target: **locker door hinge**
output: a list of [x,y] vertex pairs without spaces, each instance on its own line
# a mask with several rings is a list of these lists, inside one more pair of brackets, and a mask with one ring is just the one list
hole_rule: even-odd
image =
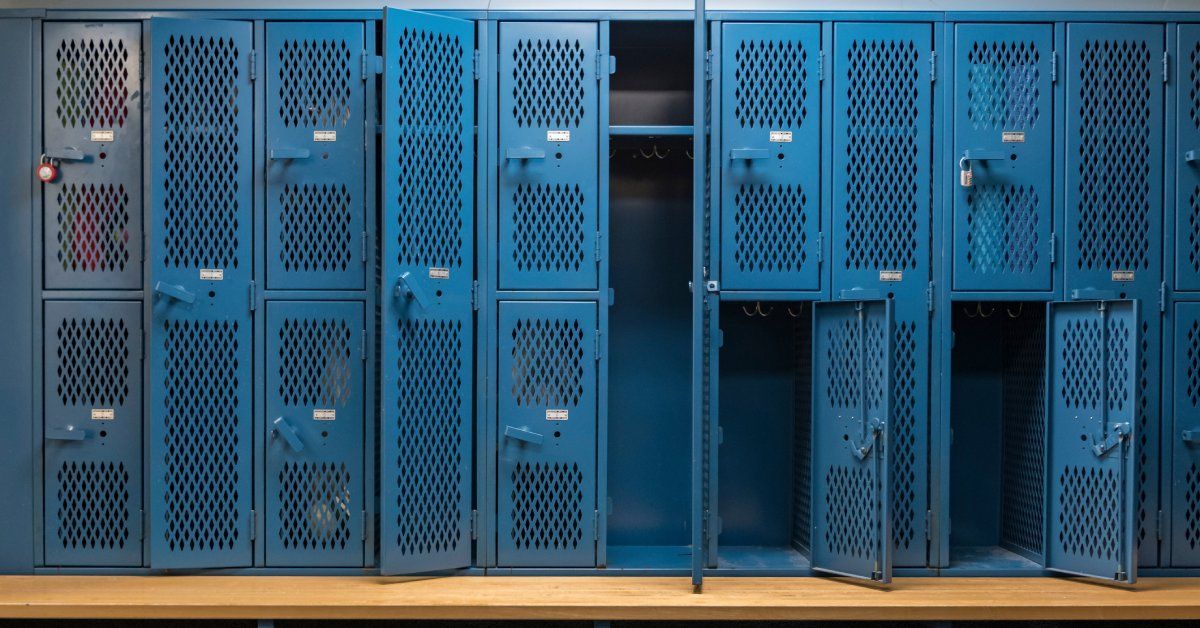
[[603,258],[603,232],[597,230],[595,241],[595,249],[594,253],[596,262],[600,262]]
[[1161,63],[1162,69],[1162,80],[1165,84],[1169,82],[1169,52],[1164,51],[1162,57]]
[[597,329],[594,336],[594,359],[598,362],[601,358],[602,354],[601,331]]
[[1163,512],[1161,509],[1157,511],[1156,518],[1156,538],[1161,541],[1163,538],[1163,527],[1164,517]]
[[712,80],[713,69],[712,56],[712,50],[705,51],[704,72],[704,76],[706,80]]
[[593,540],[598,542],[599,538],[599,510],[594,510],[593,517]]
[[818,231],[817,237],[816,248],[816,260],[819,266],[823,261],[823,232]]
[[935,306],[935,282],[930,281],[927,286],[927,309],[930,313],[934,312]]
[[256,81],[257,75],[257,51],[252,48],[249,52],[249,79],[251,82]]
[[367,359],[366,349],[367,339],[367,331],[364,329],[360,331],[360,359],[364,361]]
[[480,52],[477,48],[473,52],[472,62],[473,68],[473,76],[476,81],[480,78],[480,67],[481,59]]
[[364,81],[376,74],[381,74],[383,70],[383,61],[381,56],[371,54],[367,51],[362,51],[362,78]]
[[1050,247],[1049,252],[1049,262],[1052,267],[1056,262],[1057,237],[1055,232],[1050,233],[1049,244]]
[[595,53],[595,79],[598,81],[602,80],[604,72],[604,53],[598,49]]
[[937,51],[930,51],[929,65],[930,67],[930,82],[936,82],[937,62]]
[[256,540],[257,524],[257,515],[256,510],[252,509],[249,514],[250,532],[249,536],[251,541]]
[[139,81],[144,80],[144,50],[139,50],[138,59],[138,75]]
[[1165,281],[1161,281],[1159,289],[1159,303],[1160,312],[1165,312],[1167,304],[1167,285]]
[[254,280],[250,280],[248,288],[249,306],[249,312],[254,312],[256,309],[256,283]]
[[1056,50],[1051,53],[1050,61],[1051,65],[1050,72],[1050,78],[1052,84],[1057,82],[1058,78],[1058,54]]
[[824,82],[825,78],[825,50],[818,51],[817,66],[817,73],[819,82]]
[[478,538],[478,519],[478,510],[472,509],[470,516],[470,527],[471,539],[474,540]]
[[473,311],[477,311],[480,306],[480,285],[478,280],[473,280],[471,287],[471,305]]
[[367,260],[368,252],[368,235],[366,230],[361,231],[361,244],[360,249],[361,261],[365,264]]

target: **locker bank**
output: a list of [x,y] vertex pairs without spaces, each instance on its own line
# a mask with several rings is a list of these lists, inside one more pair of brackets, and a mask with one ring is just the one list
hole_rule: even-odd
[[1200,4],[1022,3],[1008,11],[978,2],[876,2],[849,10],[831,2],[551,2],[511,0],[342,5],[320,2],[75,4],[46,0],[0,9],[3,234],[2,393],[0,572],[18,574],[339,574],[582,575],[757,576],[1036,576],[1061,573],[1119,581],[1200,574]]

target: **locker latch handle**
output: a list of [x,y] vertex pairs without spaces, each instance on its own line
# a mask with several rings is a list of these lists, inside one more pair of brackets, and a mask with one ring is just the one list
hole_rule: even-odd
[[276,160],[308,159],[310,156],[310,152],[308,149],[296,148],[273,148],[269,150],[269,159]]
[[1184,153],[1184,160],[1189,163],[1194,162],[1200,159],[1200,150],[1192,149],[1188,150]]
[[181,285],[170,284],[160,281],[154,285],[154,292],[161,294],[169,298],[188,304],[193,304],[195,301],[195,294],[189,291]]
[[46,439],[51,440],[80,441],[91,438],[92,434],[89,430],[77,428],[71,424],[63,428],[51,428],[47,430]]
[[79,161],[86,158],[82,150],[72,147],[66,147],[61,149],[47,150],[44,154],[46,158],[59,161]]
[[770,157],[770,151],[764,148],[735,148],[730,150],[730,160],[745,160],[766,159]]
[[531,431],[525,428],[518,428],[510,425],[505,427],[504,434],[506,438],[511,438],[527,442],[532,444],[539,445],[543,443],[544,439],[543,435]]
[[426,294],[418,282],[411,278],[411,272],[405,272],[400,275],[395,288],[394,296],[397,298],[405,297],[416,300],[419,305],[423,308],[428,308],[430,304]]
[[864,460],[868,457],[873,449],[874,445],[879,439],[881,432],[882,434],[884,423],[877,419],[873,419],[868,428],[870,432],[869,436],[869,440],[862,444],[852,442],[853,452],[857,459]]
[[1108,301],[1117,300],[1118,294],[1112,290],[1104,290],[1098,289],[1087,288],[1071,290],[1070,294],[1071,300],[1082,301]]
[[527,146],[523,147],[508,148],[505,154],[507,160],[514,160],[543,159],[546,157],[546,150]]
[[1100,458],[1106,454],[1122,442],[1129,434],[1129,423],[1116,423],[1111,426],[1111,432],[1102,440],[1093,436],[1093,444],[1092,448],[1095,455]]
[[1181,432],[1181,437],[1184,442],[1191,443],[1200,443],[1200,429],[1196,428],[1186,429]]
[[973,162],[978,161],[987,161],[1004,160],[1009,158],[1010,154],[1003,151],[988,149],[968,149],[963,152],[962,160]]
[[280,416],[273,420],[273,433],[282,436],[287,445],[292,448],[295,452],[300,452],[304,450],[304,446],[298,435],[296,430],[286,421],[284,417]]
[[857,301],[878,300],[882,298],[882,293],[879,289],[861,288],[852,288],[850,289],[844,289],[839,292],[839,299],[845,301]]

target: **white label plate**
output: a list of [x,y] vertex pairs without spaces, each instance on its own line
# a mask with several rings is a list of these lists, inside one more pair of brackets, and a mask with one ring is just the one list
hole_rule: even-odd
[[879,273],[879,280],[885,282],[898,282],[903,280],[903,271],[895,270],[881,270]]
[[222,281],[224,277],[224,273],[223,269],[201,269],[200,270],[200,280]]
[[113,142],[115,135],[113,130],[92,130],[90,133],[90,138],[92,142]]
[[93,408],[91,411],[91,419],[97,421],[110,421],[115,419],[115,410],[111,408]]
[[331,421],[336,420],[336,409],[313,409],[313,420],[322,421]]
[[448,268],[430,267],[429,270],[428,275],[430,279],[448,279],[450,275],[450,271]]
[[313,130],[313,142],[337,142],[337,132],[330,130]]
[[1007,143],[1025,143],[1025,132],[1021,131],[1004,131],[1002,134],[1002,142]]
[[769,135],[771,143],[789,143],[793,141],[793,133],[790,131],[771,131]]
[[571,132],[568,130],[548,130],[546,134],[546,138],[548,142],[569,142],[571,138]]
[[1135,272],[1128,270],[1114,270],[1111,274],[1112,281],[1117,282],[1131,282],[1135,280]]
[[551,421],[564,421],[568,420],[569,410],[565,409],[546,409],[546,420]]

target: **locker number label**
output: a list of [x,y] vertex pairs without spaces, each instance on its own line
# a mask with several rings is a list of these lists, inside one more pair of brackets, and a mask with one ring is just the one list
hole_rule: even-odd
[[568,420],[569,412],[567,409],[546,409],[546,420],[551,421],[564,421]]
[[903,271],[895,270],[881,270],[879,273],[879,280],[885,282],[898,282],[903,280]]
[[548,142],[569,142],[571,138],[571,132],[568,130],[548,130],[546,134],[546,138]]
[[224,273],[223,269],[208,269],[202,268],[200,271],[200,280],[217,281],[222,281],[224,278]]
[[1135,272],[1130,270],[1114,270],[1111,274],[1112,281],[1117,282],[1131,282],[1135,280]]
[[315,130],[313,133],[313,142],[337,142],[337,132],[332,130]]
[[111,421],[115,419],[115,410],[111,408],[93,408],[91,411],[91,419],[95,421]]
[[430,279],[448,279],[450,276],[450,271],[448,268],[430,267],[429,270],[428,275]]
[[791,143],[793,140],[793,133],[790,131],[771,131],[769,135],[770,142],[775,143]]
[[1025,143],[1025,132],[1021,131],[1006,131],[1002,133],[1002,142],[1007,143]]
[[313,420],[320,421],[331,421],[336,420],[336,409],[313,409]]
[[92,130],[90,133],[90,138],[92,142],[113,142],[115,135],[113,130]]

